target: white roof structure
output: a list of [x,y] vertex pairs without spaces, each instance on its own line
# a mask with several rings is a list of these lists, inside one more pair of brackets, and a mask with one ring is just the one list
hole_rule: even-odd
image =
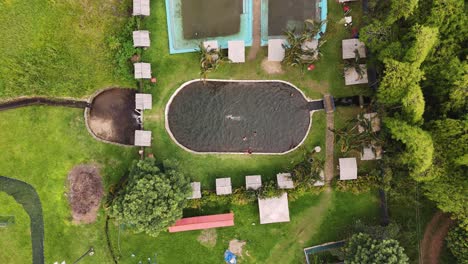
[[150,40],[149,31],[145,30],[142,30],[138,31],[133,31],[133,46],[136,47],[150,47]]
[[284,45],[286,41],[283,39],[272,39],[268,40],[268,61],[274,61],[281,62],[284,58],[285,54],[285,50],[283,46]]
[[294,184],[290,173],[280,173],[278,174],[277,175],[277,183],[279,188],[282,189],[292,189],[294,188]]
[[151,131],[139,130],[135,130],[134,143],[135,146],[147,146],[147,147],[151,146],[151,137],[152,133]]
[[369,146],[367,147],[363,147],[363,151],[361,154],[361,160],[373,160],[380,159],[382,158],[381,147],[379,146],[371,147],[373,146]]
[[214,40],[210,41],[205,41],[204,40],[203,45],[207,51],[215,50],[219,49],[218,41]]
[[188,199],[197,199],[201,198],[201,183],[199,182],[191,182],[192,194]]
[[358,74],[354,68],[352,67],[345,69],[344,73],[345,77],[345,85],[351,85],[368,83],[368,81],[367,68],[365,64],[361,64],[359,65],[363,73],[363,75],[361,79]]
[[232,193],[231,178],[217,178],[216,181],[216,194],[219,195],[225,195],[230,194]]
[[340,176],[340,180],[350,180],[357,179],[357,163],[356,158],[340,158],[339,160]]
[[150,94],[135,93],[135,109],[143,110],[146,109],[152,109],[152,95]]
[[137,16],[141,15],[142,16],[149,16],[150,14],[150,0],[133,0],[133,16]]
[[365,44],[357,39],[345,39],[343,40],[342,41],[342,55],[343,59],[351,59],[355,58],[355,50],[359,50],[358,51],[360,58],[365,58],[366,56]]
[[254,175],[252,176],[246,176],[246,189],[251,189],[256,190],[260,188],[262,186],[261,177],[260,175]]
[[316,39],[314,39],[310,41],[306,41],[302,44],[301,49],[304,51],[311,51],[315,53],[312,55],[302,55],[302,58],[305,59],[317,59],[318,57],[318,40]]
[[322,180],[317,180],[314,184],[314,186],[323,186],[325,185],[324,176],[324,172],[322,169],[320,172],[320,175],[319,175],[321,179]]
[[245,61],[245,43],[242,39],[238,41],[228,41],[228,57],[231,62],[236,63],[244,63]]
[[151,64],[149,63],[134,63],[134,75],[135,79],[151,79]]
[[347,24],[351,24],[352,22],[352,16],[345,16],[344,18],[345,22],[345,26]]
[[344,3],[358,1],[356,0],[340,0],[337,2],[342,3]]
[[287,193],[283,193],[280,197],[276,198],[258,199],[260,219],[260,224],[266,224],[282,222],[289,222],[290,220]]
[[[376,132],[380,131],[381,127],[381,121],[376,112],[372,112],[374,113],[367,113],[362,116],[369,121],[371,125],[372,129],[372,132]],[[359,125],[358,128],[359,133],[360,133],[364,132],[366,128],[363,127]],[[358,117],[359,119],[359,116]]]

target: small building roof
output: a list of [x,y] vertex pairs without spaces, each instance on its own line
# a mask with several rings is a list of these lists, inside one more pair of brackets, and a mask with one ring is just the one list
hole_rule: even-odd
[[149,16],[150,14],[150,0],[133,0],[133,16],[137,16],[141,15],[142,16]]
[[207,51],[215,50],[219,49],[218,41],[216,40],[212,40],[210,41],[205,41],[204,40],[203,45]]
[[152,133],[151,131],[139,130],[135,130],[134,143],[135,146],[151,146],[151,137]]
[[170,233],[175,232],[206,229],[221,227],[234,226],[234,213],[228,213],[226,214],[222,214],[203,216],[184,218],[177,220],[175,224],[168,228]]
[[151,64],[149,63],[134,63],[134,75],[135,79],[151,79]]
[[246,189],[251,189],[256,190],[260,188],[262,186],[261,177],[260,175],[255,175],[251,176],[245,176],[246,182]]
[[152,109],[152,96],[153,95],[149,94],[136,93],[135,98],[135,109],[143,110],[146,109]]
[[281,196],[276,198],[258,199],[260,219],[260,224],[265,224],[283,222],[289,222],[290,220],[287,193],[283,193]]
[[317,180],[314,184],[314,186],[323,186],[325,185],[324,174],[324,170],[321,170],[320,173],[320,180]]
[[[376,132],[380,131],[381,127],[381,121],[379,117],[378,118],[378,113],[374,112],[372,113],[366,113],[362,116],[369,121],[372,128],[372,132]],[[366,128],[365,128],[360,125],[358,127],[359,134],[360,133],[364,132]],[[358,114],[358,118],[360,118],[359,116]]]
[[286,41],[283,39],[272,39],[268,40],[268,61],[274,61],[281,62],[284,58],[285,54],[285,50],[283,46],[284,45]]
[[361,154],[361,160],[373,160],[380,159],[382,158],[381,147],[379,146],[366,146],[368,147],[363,147],[363,150]]
[[231,178],[217,178],[216,181],[216,194],[219,195],[224,195],[231,194],[232,192]]
[[236,63],[244,63],[245,61],[245,43],[242,39],[237,41],[228,41],[228,57],[231,62]]
[[343,59],[350,59],[355,58],[356,54],[355,55],[355,50],[357,49],[360,56],[360,58],[365,58],[366,56],[365,44],[357,39],[344,39],[346,40],[342,40],[342,55]]
[[190,199],[197,199],[201,198],[201,183],[199,182],[191,182],[192,194],[189,198]]
[[278,173],[277,176],[277,180],[278,188],[283,189],[290,189],[294,188],[294,184],[290,173]]
[[357,179],[357,163],[356,158],[340,158],[339,160],[340,174],[340,180],[350,180]]
[[150,40],[149,31],[145,30],[141,30],[137,31],[133,31],[133,46],[136,47],[150,47]]
[[345,78],[345,85],[351,85],[368,83],[368,79],[367,68],[365,64],[361,64],[359,65],[363,73],[363,75],[361,79],[358,74],[354,68],[352,67],[347,68],[344,72]]

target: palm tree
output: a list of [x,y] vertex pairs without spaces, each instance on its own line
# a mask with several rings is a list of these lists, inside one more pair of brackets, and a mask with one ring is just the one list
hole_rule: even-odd
[[288,44],[282,46],[285,50],[285,56],[283,60],[283,63],[290,66],[299,66],[302,70],[305,65],[313,63],[319,59],[323,55],[317,50],[326,42],[322,40],[318,40],[318,44],[316,48],[306,47],[305,43],[314,39],[320,31],[323,24],[327,22],[323,21],[318,24],[311,19],[307,19],[304,22],[303,31],[297,35],[295,27],[294,29],[285,31],[286,38]]
[[346,72],[349,69],[354,69],[356,72],[358,76],[358,79],[356,80],[361,80],[363,77],[365,72],[364,71],[361,67],[359,61],[360,63],[360,55],[358,49],[353,50],[355,54],[355,58],[350,60],[345,60],[344,64],[344,68]]
[[205,48],[205,47],[202,42],[199,44],[200,62],[200,78],[205,82],[206,79],[209,72],[215,71],[226,59],[222,54],[219,49],[214,49],[209,47],[209,46]]

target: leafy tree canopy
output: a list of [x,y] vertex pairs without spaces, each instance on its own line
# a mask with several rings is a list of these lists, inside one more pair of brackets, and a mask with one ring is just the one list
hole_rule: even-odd
[[400,162],[408,167],[409,173],[412,178],[418,181],[426,181],[431,179],[430,174],[428,174],[429,169],[431,169],[434,151],[433,143],[431,137],[427,132],[416,126],[412,126],[405,122],[394,118],[385,118],[384,123],[390,131],[392,138],[403,143],[405,147],[404,153],[400,155]]
[[393,239],[388,239],[380,240],[372,238],[369,234],[359,233],[353,235],[349,240],[344,248],[345,258],[344,263],[349,264],[383,263],[390,264],[400,264],[409,263],[409,260],[402,247],[400,246],[398,241]]
[[447,242],[447,246],[458,260],[459,264],[468,264],[468,231],[458,227],[456,227],[449,231],[447,238],[446,237]]
[[414,37],[414,42],[406,53],[405,61],[412,63],[414,67],[419,67],[426,58],[438,40],[438,29],[436,28],[429,27],[416,24],[411,30]]
[[164,230],[178,219],[182,217],[182,210],[186,203],[186,199],[190,193],[190,189],[189,180],[181,173],[177,171],[172,167],[167,167],[162,170],[157,166],[155,159],[145,159],[134,163],[131,169],[127,185],[123,188],[113,202],[110,208],[110,215],[114,217],[119,221],[134,227],[137,232],[144,232],[152,236],[157,236],[160,231]]
[[402,18],[406,19],[409,18],[416,8],[418,4],[418,0],[391,0],[391,6],[388,14],[386,20],[386,24],[389,25],[393,24],[393,23]]

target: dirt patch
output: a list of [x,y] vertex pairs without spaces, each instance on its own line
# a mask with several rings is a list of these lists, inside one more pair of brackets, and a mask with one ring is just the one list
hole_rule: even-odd
[[449,230],[453,223],[448,214],[445,214],[439,211],[433,217],[426,227],[423,239],[421,243],[421,252],[423,263],[432,264],[437,264],[439,259],[442,248],[447,234]]
[[264,71],[269,74],[283,74],[284,72],[281,65],[281,62],[268,61],[268,60],[266,57],[262,62],[261,64]]
[[104,91],[97,95],[92,101],[88,121],[88,125],[94,135],[101,139],[122,144],[130,145],[134,145],[134,138],[135,130],[141,129],[138,121],[139,115],[135,110],[135,90],[131,89],[125,89],[113,88]]
[[198,237],[197,239],[200,244],[209,248],[213,248],[216,244],[217,240],[217,234],[216,229],[204,229]]
[[247,243],[245,241],[241,241],[236,239],[234,239],[229,242],[229,250],[237,256],[242,257],[243,246]]
[[97,212],[99,208],[100,202],[103,195],[103,189],[102,180],[97,167],[93,165],[78,165],[71,170],[68,176],[68,181],[69,189],[68,198],[72,211],[73,223],[91,223],[95,221],[97,216]]

